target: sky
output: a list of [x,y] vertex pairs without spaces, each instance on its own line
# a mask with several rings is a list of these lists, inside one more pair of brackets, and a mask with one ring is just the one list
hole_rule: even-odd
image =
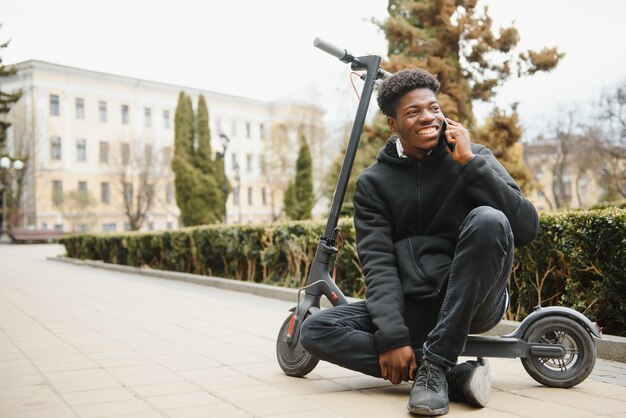
[[[329,55],[313,47],[313,39],[320,37],[357,55],[376,54],[384,57],[387,51],[385,37],[371,20],[386,18],[387,0],[271,0],[205,1],[179,0],[172,2],[153,0],[0,0],[1,21],[0,40],[11,39],[10,46],[1,52],[4,64],[36,59],[82,68],[215,91],[262,100],[286,100],[315,103],[326,109],[329,123],[352,118],[357,102],[350,83],[348,67]],[[480,121],[495,103],[505,107],[517,101],[526,140],[540,134],[562,109],[580,107],[591,113],[587,104],[597,100],[600,94],[626,79],[626,53],[622,44],[626,37],[626,0],[481,0],[488,6],[496,27],[514,24],[521,34],[520,50],[556,46],[567,55],[553,72],[507,82],[492,103],[476,105],[475,112]]]

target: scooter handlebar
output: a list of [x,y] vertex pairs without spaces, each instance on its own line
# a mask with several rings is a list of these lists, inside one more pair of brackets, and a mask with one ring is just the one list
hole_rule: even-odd
[[313,45],[318,48],[327,53],[341,60],[343,60],[347,55],[351,55],[346,50],[338,47],[318,37],[314,40]]

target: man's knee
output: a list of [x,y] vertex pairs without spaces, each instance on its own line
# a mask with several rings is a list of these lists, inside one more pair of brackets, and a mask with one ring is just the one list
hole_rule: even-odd
[[511,233],[511,228],[508,220],[502,211],[493,208],[488,206],[481,206],[474,209],[468,214],[463,223],[461,230],[461,239],[466,235],[471,233],[476,241],[475,245],[488,245],[496,241],[506,242],[511,240],[508,239]]
[[316,352],[317,342],[321,338],[320,332],[329,326],[324,322],[324,316],[319,313],[307,317],[301,325],[300,334],[300,341],[303,347],[309,352]]

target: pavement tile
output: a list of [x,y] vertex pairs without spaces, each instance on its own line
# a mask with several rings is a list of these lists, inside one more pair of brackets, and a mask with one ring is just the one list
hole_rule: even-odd
[[272,386],[294,395],[301,395],[317,393],[338,392],[351,390],[350,387],[331,381],[322,379],[313,380],[309,379],[302,379],[291,382],[271,384]]
[[121,387],[122,385],[119,381],[110,376],[101,378],[76,380],[52,383],[53,385],[59,392],[64,393],[76,392],[92,390],[105,389]]
[[169,373],[168,369],[160,365],[152,363],[154,364],[149,364],[133,366],[113,367],[106,368],[107,372],[116,377],[121,377],[141,375],[151,375],[165,373]]
[[221,403],[219,404],[198,406],[194,407],[174,409],[168,409],[164,411],[167,416],[173,418],[232,418],[239,418],[250,417],[252,416],[245,411],[227,403]]
[[129,388],[143,398],[175,394],[196,392],[203,391],[203,388],[190,382],[182,381],[179,382],[133,386]]
[[277,397],[266,399],[259,399],[238,401],[236,405],[256,417],[273,417],[278,415],[300,413],[298,412],[320,411],[319,407],[308,402],[303,398],[291,396],[285,397]]
[[258,380],[248,376],[242,375],[237,375],[233,376],[224,377],[220,376],[217,376],[206,379],[195,380],[195,383],[204,388],[210,391],[219,389],[236,388],[259,385],[261,382]]
[[65,371],[61,372],[45,373],[45,377],[52,383],[79,380],[90,380],[110,377],[110,374],[106,371],[100,368],[92,368],[88,369]]
[[127,389],[122,387],[117,388],[105,389],[97,390],[66,393],[62,395],[62,396],[67,403],[72,406],[116,401],[131,400],[137,397]]
[[369,405],[373,398],[359,391],[343,391],[339,392],[321,393],[305,395],[297,397],[299,400],[333,411],[337,409],[344,408],[353,407],[358,405],[362,405],[366,403]]
[[0,375],[4,378],[23,376],[30,375],[38,375],[39,371],[31,365],[27,365],[29,366],[2,369],[0,372]]
[[249,386],[241,388],[221,389],[212,390],[211,393],[221,399],[229,402],[235,404],[240,401],[278,397],[290,395],[286,391],[267,385],[258,385],[256,386]]
[[568,390],[576,392],[583,392],[588,394],[617,399],[618,400],[626,400],[626,386],[622,386],[595,381],[589,379]]
[[142,375],[124,376],[117,378],[121,381],[127,386],[135,386],[151,384],[168,383],[182,381],[185,379],[175,373],[167,372],[165,373]]
[[497,391],[492,394],[488,408],[532,418],[541,417],[565,416],[570,417],[588,417],[598,415],[596,413],[557,403],[548,402],[510,393]]
[[54,392],[50,388],[50,387],[44,384],[39,384],[35,385],[25,386],[10,388],[4,388],[0,389],[0,403],[7,400],[28,398],[33,397],[39,397],[43,396],[54,395]]
[[0,377],[0,390],[7,388],[15,388],[19,387],[36,385],[45,383],[41,375],[37,374],[31,374],[33,375],[28,375],[13,377]]
[[62,408],[66,406],[60,398],[54,394],[48,394],[50,395],[27,397],[29,398],[9,399],[0,401],[0,414],[14,413],[33,410],[50,409]]
[[596,414],[608,415],[609,414],[626,412],[626,397],[621,401],[586,393],[578,390],[574,397],[569,389],[563,389],[543,387],[539,388],[533,388],[516,391],[515,394],[522,396],[554,403],[558,403],[584,410],[590,411]]
[[90,418],[109,417],[147,412],[154,412],[154,409],[147,403],[141,400],[133,399],[134,400],[117,401],[113,402],[93,403],[85,405],[74,406],[73,408],[81,418]]
[[169,409],[190,407],[197,406],[214,404],[223,402],[219,398],[205,391],[202,392],[198,391],[197,392],[173,394],[146,398],[145,400],[160,410]]
[[233,368],[222,366],[217,367],[209,368],[202,368],[191,370],[183,370],[176,373],[191,381],[207,380],[214,379],[218,377],[222,378],[227,377],[242,376],[246,374],[244,371],[237,370]]
[[24,411],[17,412],[13,412],[6,414],[1,414],[0,417],[7,418],[63,418],[76,417],[75,413],[68,407],[64,406],[62,407],[41,409]]
[[[283,414],[273,416],[276,418],[336,418],[341,416],[333,412],[333,413],[326,411],[319,410],[317,411],[310,411],[294,413]],[[365,415],[361,415],[361,418],[365,418]]]

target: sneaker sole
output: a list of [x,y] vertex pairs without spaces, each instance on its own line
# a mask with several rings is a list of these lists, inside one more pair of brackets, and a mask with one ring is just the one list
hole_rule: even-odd
[[464,386],[463,391],[465,398],[471,405],[479,407],[485,407],[489,401],[492,387],[491,383],[490,368],[489,364],[485,359],[483,367],[476,368],[470,379]]
[[413,414],[428,416],[435,416],[447,414],[449,410],[448,406],[443,407],[445,408],[434,409],[434,410],[427,407],[416,407],[410,408],[412,407],[407,406],[408,411]]

